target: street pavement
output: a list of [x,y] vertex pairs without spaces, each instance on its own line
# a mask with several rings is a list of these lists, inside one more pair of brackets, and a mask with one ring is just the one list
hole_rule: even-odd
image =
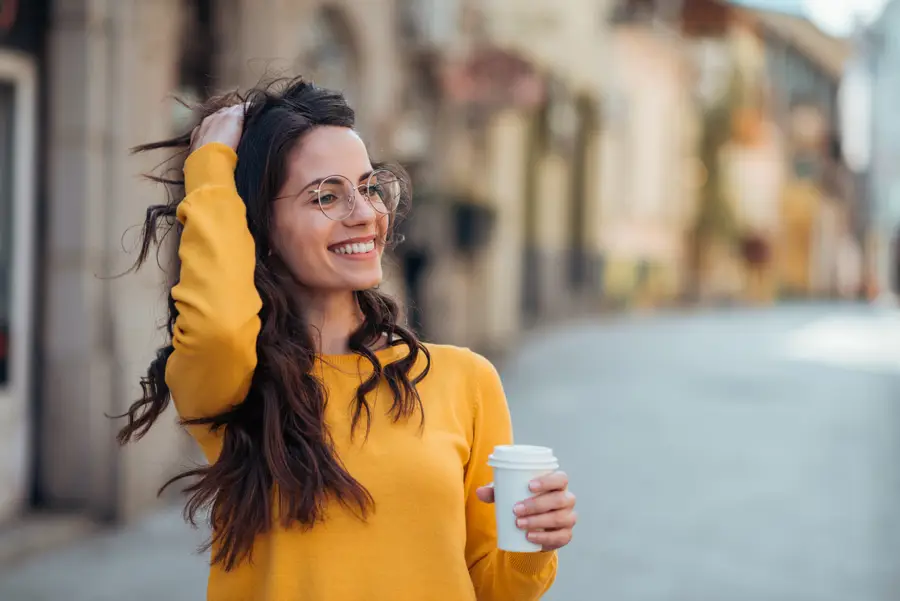
[[[533,333],[501,368],[520,443],[553,445],[577,495],[580,520],[573,543],[562,552],[559,577],[547,601],[888,601],[896,598],[900,583],[900,380],[900,317],[895,313],[858,306],[802,305],[777,308],[596,319]],[[205,561],[193,551],[204,537],[183,525],[175,508],[129,527],[62,549],[0,572],[0,601],[193,601],[205,598]]]

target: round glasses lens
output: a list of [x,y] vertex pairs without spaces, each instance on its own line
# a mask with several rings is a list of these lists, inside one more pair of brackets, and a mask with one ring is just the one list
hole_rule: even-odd
[[318,201],[321,208],[325,215],[331,219],[340,220],[345,218],[352,213],[353,205],[353,187],[349,181],[342,177],[338,176],[332,176],[322,181],[318,189]]
[[371,204],[376,211],[383,214],[391,214],[395,212],[399,203],[401,192],[401,183],[395,174],[387,170],[377,170],[371,174],[362,190],[364,196]]

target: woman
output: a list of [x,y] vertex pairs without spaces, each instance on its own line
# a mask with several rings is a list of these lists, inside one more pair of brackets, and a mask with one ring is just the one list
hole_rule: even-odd
[[212,104],[193,134],[139,148],[190,148],[182,179],[170,204],[149,209],[139,265],[165,224],[178,220],[180,275],[170,294],[168,329],[172,344],[161,349],[143,381],[144,396],[130,408],[120,441],[141,437],[173,399],[181,418],[210,462],[175,479],[192,476],[186,512],[192,522],[199,509],[209,507],[213,533],[208,598],[214,601],[511,600],[539,599],[555,579],[557,549],[570,541],[575,516],[566,476],[559,471],[534,483],[535,496],[517,509],[519,524],[545,551],[529,555],[497,551],[488,456],[495,445],[511,443],[510,417],[498,374],[487,360],[465,349],[422,343],[398,322],[398,305],[376,289],[382,278],[382,254],[391,237],[396,211],[410,193],[400,170],[371,164],[366,148],[354,130],[354,114],[341,95],[298,80],[254,91],[246,98],[222,98]]

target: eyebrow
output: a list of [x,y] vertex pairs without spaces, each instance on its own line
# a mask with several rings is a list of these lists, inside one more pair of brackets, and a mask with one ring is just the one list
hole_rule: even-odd
[[[317,186],[330,177],[338,174],[333,174],[328,176],[315,179],[311,181],[301,188],[301,192],[312,186]],[[360,175],[357,181],[361,183],[369,178],[375,170],[370,170]],[[351,178],[347,178],[348,180]]]

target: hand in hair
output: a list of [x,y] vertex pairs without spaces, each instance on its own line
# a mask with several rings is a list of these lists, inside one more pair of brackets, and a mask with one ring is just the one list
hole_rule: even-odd
[[220,109],[211,115],[203,119],[201,123],[191,132],[191,152],[208,143],[219,142],[236,150],[242,134],[246,105],[242,103]]

